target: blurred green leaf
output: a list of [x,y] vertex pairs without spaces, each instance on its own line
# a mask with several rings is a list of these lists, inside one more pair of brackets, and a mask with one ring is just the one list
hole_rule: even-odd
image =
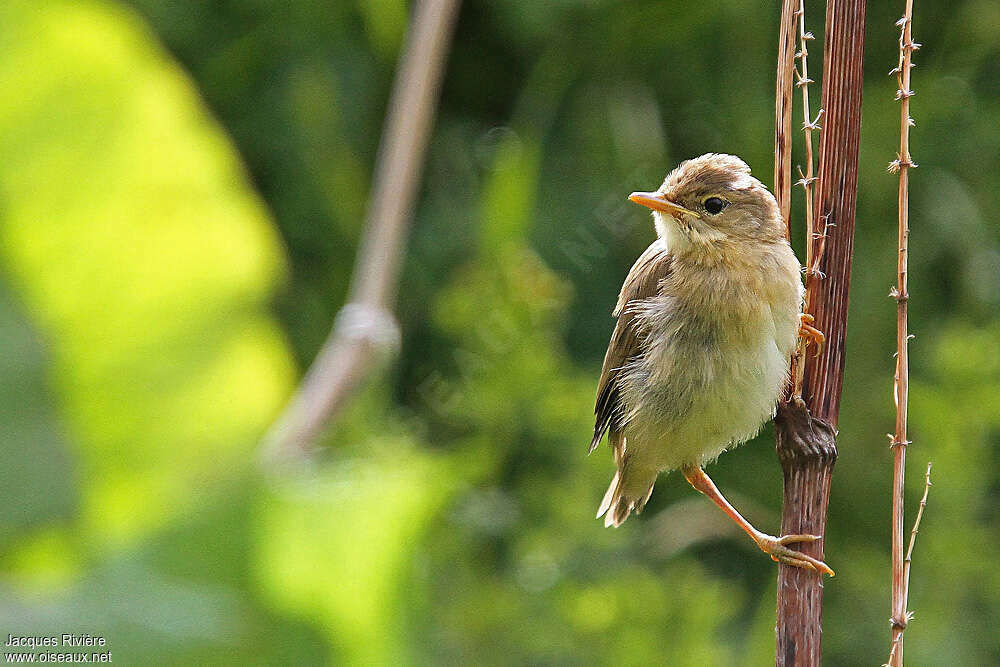
[[282,335],[267,312],[267,301],[284,268],[280,244],[224,133],[209,117],[191,84],[131,13],[105,2],[14,2],[0,8],[0,87],[13,92],[0,107],[0,256],[32,319],[50,343],[53,381],[79,461],[83,534],[96,543],[128,543],[192,508],[206,480],[250,458],[254,441],[289,391],[293,371]]
[[402,603],[409,595],[417,564],[414,557],[423,547],[423,533],[462,480],[449,459],[421,452],[405,440],[363,444],[376,455],[346,457],[317,474],[308,473],[301,478],[280,478],[260,502],[257,569],[261,587],[278,608],[315,620],[328,632],[337,664],[398,664],[412,662],[400,633],[405,618]]

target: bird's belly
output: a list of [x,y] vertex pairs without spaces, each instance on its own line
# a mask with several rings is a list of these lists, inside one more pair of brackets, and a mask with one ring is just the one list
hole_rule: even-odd
[[694,337],[688,341],[677,335],[662,345],[652,345],[643,360],[643,372],[634,377],[646,377],[646,386],[630,393],[634,399],[631,423],[635,428],[625,428],[630,450],[648,460],[652,459],[659,469],[672,469],[687,464],[702,464],[715,458],[727,448],[752,438],[771,415],[787,378],[789,359],[779,349],[771,332],[766,329],[759,335],[740,336],[738,331],[726,335]]

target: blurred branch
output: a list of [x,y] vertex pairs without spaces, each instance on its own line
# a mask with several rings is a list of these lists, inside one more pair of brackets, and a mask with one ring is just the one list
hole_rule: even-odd
[[380,352],[398,347],[399,331],[392,310],[411,210],[419,180],[459,0],[423,0],[417,3],[389,104],[361,246],[356,260],[348,302],[338,314],[331,332],[296,393],[265,437],[261,452],[267,461],[309,454],[317,436],[370,371]]
[[[817,327],[826,334],[826,343],[817,355],[803,357],[802,395],[782,402],[775,417],[777,453],[785,476],[781,534],[825,534],[827,508],[833,468],[837,458],[836,435],[843,377],[848,298],[856,207],[866,0],[827,0],[822,101],[825,119],[820,132],[818,169],[812,219],[823,221],[826,238],[807,237],[817,273],[807,283],[807,304]],[[779,564],[777,604],[777,666],[818,665],[821,661],[822,578],[817,573]],[[823,541],[801,544],[801,552],[823,560]]]
[[[890,656],[890,666],[899,667],[903,664],[902,636],[909,618],[907,609],[909,556],[904,559],[904,518],[905,462],[907,446],[908,388],[908,244],[908,171],[915,167],[909,151],[909,129],[914,123],[909,114],[909,99],[913,94],[910,85],[912,54],[920,45],[913,43],[911,31],[913,0],[906,0],[904,16],[896,23],[900,28],[898,64],[890,73],[897,77],[897,100],[901,101],[900,146],[897,159],[890,164],[889,169],[899,174],[898,195],[898,234],[897,285],[890,291],[897,304],[897,348],[894,384],[894,397],[896,409],[896,424],[891,446],[894,452],[892,518],[892,579],[891,600],[892,648]],[[928,466],[927,481],[928,486],[930,466]]]

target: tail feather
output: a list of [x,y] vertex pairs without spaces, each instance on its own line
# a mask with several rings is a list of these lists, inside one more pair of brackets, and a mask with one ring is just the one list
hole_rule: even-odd
[[[605,517],[604,523],[606,527],[618,527],[627,519],[631,512],[640,513],[650,498],[655,480],[655,475],[645,488],[637,493],[633,492],[637,485],[629,483],[629,490],[622,482],[622,473],[620,469],[615,474],[598,510],[597,518]],[[640,484],[637,488],[642,489],[644,485]]]

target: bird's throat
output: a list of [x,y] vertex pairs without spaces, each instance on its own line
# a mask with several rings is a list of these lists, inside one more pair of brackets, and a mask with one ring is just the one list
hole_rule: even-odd
[[684,252],[689,249],[691,245],[691,241],[688,230],[682,226],[684,225],[673,217],[657,210],[654,214],[654,224],[658,236],[673,253],[677,253]]

